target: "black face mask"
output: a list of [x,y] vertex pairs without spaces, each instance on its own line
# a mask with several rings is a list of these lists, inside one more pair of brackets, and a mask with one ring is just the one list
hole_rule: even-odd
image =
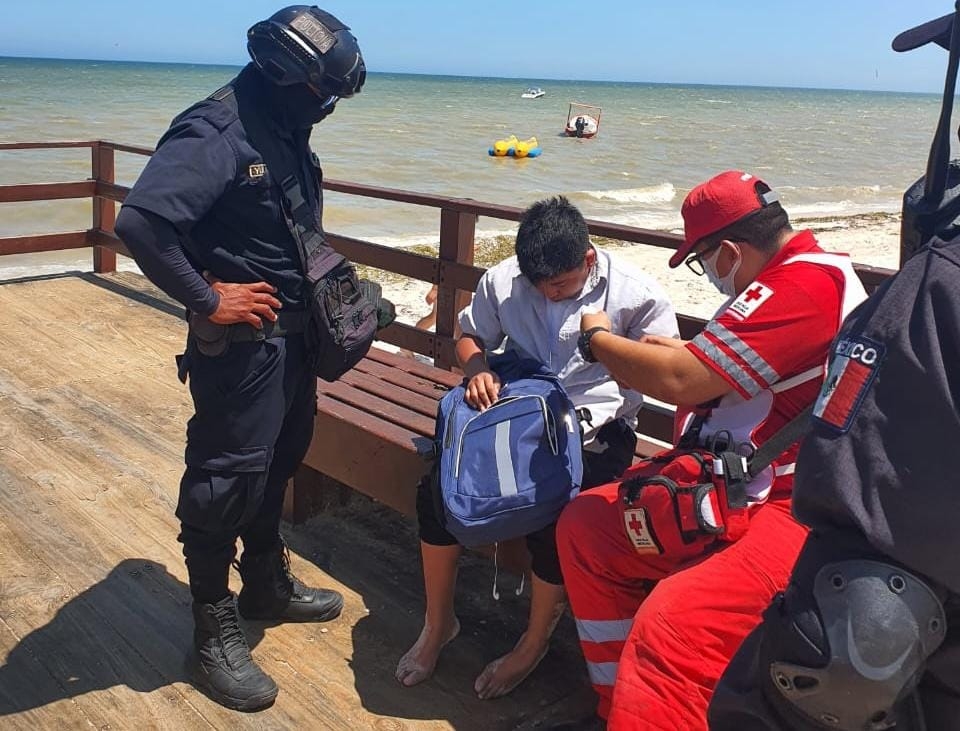
[[283,109],[282,119],[285,125],[292,129],[299,129],[308,128],[329,116],[335,109],[338,96],[327,96],[321,97],[305,84],[297,84],[278,88],[278,96]]

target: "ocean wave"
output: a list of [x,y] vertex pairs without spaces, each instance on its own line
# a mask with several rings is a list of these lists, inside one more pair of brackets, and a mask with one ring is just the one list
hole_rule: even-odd
[[[871,194],[880,193],[883,189],[881,185],[877,184],[846,186],[791,186],[779,185],[775,187],[779,191],[794,191],[802,193],[814,192],[817,193],[830,193],[842,195],[849,194]],[[891,186],[883,186],[888,188]]]
[[[414,233],[389,236],[367,235],[362,238],[373,243],[392,248],[427,247],[436,248],[439,243],[439,231],[430,233]],[[475,241],[477,242],[488,239],[494,239],[501,236],[513,236],[516,232],[516,223],[511,226],[485,229],[478,229],[475,234]]]
[[838,201],[823,201],[806,204],[790,205],[785,207],[793,219],[833,217],[843,218],[875,213],[882,213],[897,214],[900,209],[900,201],[887,201],[872,203],[865,203],[860,201],[846,200]]
[[581,194],[594,199],[604,201],[615,201],[621,203],[639,203],[643,204],[656,203],[664,203],[672,201],[676,195],[676,191],[672,183],[665,182],[657,185],[637,188],[591,191],[582,191]]

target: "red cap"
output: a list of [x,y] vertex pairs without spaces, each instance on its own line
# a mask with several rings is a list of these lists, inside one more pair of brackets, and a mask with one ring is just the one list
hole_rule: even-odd
[[695,187],[684,200],[681,211],[684,222],[685,240],[668,262],[673,269],[681,264],[697,242],[778,200],[777,194],[773,191],[761,194],[756,189],[756,184],[765,182],[749,173],[730,169]]

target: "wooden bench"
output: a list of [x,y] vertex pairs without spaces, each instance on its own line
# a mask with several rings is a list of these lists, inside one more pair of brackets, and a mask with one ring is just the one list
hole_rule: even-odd
[[[430,465],[437,404],[445,392],[462,381],[459,375],[374,347],[356,368],[335,383],[318,381],[318,409],[313,440],[303,463],[309,469],[297,475],[288,494],[285,515],[291,522],[298,523],[308,518],[329,499],[323,495],[344,486],[362,493],[407,515],[415,514],[415,487]],[[670,438],[672,427],[672,410],[650,405],[641,410],[637,457],[645,456],[659,450]]]

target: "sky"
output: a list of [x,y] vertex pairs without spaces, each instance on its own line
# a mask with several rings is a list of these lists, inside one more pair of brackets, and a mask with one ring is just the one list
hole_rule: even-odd
[[[947,53],[931,45],[903,55],[890,50],[891,39],[901,30],[953,11],[953,3],[946,0],[564,0],[327,0],[322,6],[353,28],[370,71],[505,77],[531,80],[561,79],[805,87],[928,92],[942,92]],[[261,0],[163,0],[143,3],[132,0],[3,0],[0,15],[0,55],[33,57],[242,65],[246,62],[245,31],[254,22],[268,17],[283,5]]]

